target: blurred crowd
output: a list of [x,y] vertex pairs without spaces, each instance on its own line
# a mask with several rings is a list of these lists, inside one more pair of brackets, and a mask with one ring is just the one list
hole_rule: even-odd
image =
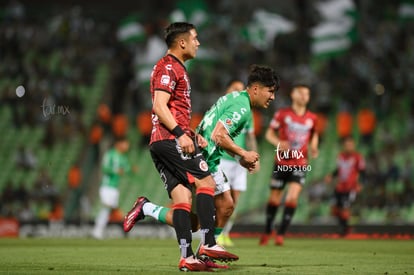
[[[414,124],[413,97],[410,93],[414,88],[414,23],[398,21],[398,1],[354,1],[359,12],[357,27],[359,37],[346,54],[327,60],[317,60],[312,56],[308,29],[319,20],[311,1],[297,0],[278,5],[272,1],[240,1],[204,1],[210,20],[198,29],[201,48],[207,49],[206,55],[195,60],[190,69],[194,113],[203,113],[223,92],[224,87],[231,78],[245,78],[250,64],[255,63],[273,65],[281,76],[282,84],[273,106],[262,115],[263,125],[267,123],[274,110],[289,104],[288,89],[292,83],[304,82],[312,87],[311,109],[319,114],[322,120],[336,119],[338,139],[345,133],[358,135],[367,160],[367,178],[361,204],[367,207],[398,207],[410,204],[414,191],[412,176],[413,161],[409,156],[402,162],[395,163],[394,156],[404,153],[414,136]],[[80,6],[38,11],[32,15],[24,4],[16,1],[3,5],[0,27],[0,105],[12,109],[12,123],[17,129],[24,126],[44,128],[43,145],[50,149],[58,139],[69,140],[72,135],[89,135],[90,142],[95,145],[100,141],[103,130],[111,129],[114,135],[123,135],[130,124],[135,124],[144,136],[150,129],[147,117],[151,103],[147,80],[141,76],[149,71],[146,66],[165,52],[162,37],[162,31],[178,1],[172,1],[162,6],[159,2],[137,4],[144,32],[143,40],[133,43],[124,43],[116,39],[121,16],[113,16],[105,9],[99,15],[98,4],[93,12]],[[240,35],[240,29],[251,20],[252,13],[259,4],[265,9],[280,13],[294,21],[297,27],[293,33],[276,35],[269,47],[259,49]],[[110,66],[110,77],[93,125],[85,125],[82,115],[85,109],[81,88],[91,84],[96,67],[104,63]],[[18,190],[12,192],[11,183],[3,188],[2,202],[16,199],[24,207],[27,195],[41,201],[49,197],[51,206],[56,198],[50,194],[35,195],[36,191]],[[27,169],[37,166],[35,156],[27,157],[17,165]],[[51,120],[47,112],[53,109],[71,112]],[[16,97],[16,87],[23,84],[26,92],[22,98]],[[389,134],[392,127],[405,129],[397,136]],[[327,136],[326,124],[320,132]],[[132,11],[124,7],[125,15]],[[358,122],[360,114],[366,118]],[[390,182],[400,187],[390,187]],[[349,126],[349,119],[356,121]],[[393,125],[396,121],[402,125]]]

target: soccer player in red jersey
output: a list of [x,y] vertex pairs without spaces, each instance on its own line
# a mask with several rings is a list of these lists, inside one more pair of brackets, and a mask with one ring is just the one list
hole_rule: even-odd
[[267,141],[276,147],[275,164],[270,185],[270,196],[268,200],[266,211],[266,221],[265,230],[260,240],[260,245],[266,245],[271,235],[274,219],[282,200],[284,187],[288,187],[284,202],[284,210],[282,220],[278,229],[275,241],[275,245],[283,245],[283,238],[288,227],[295,212],[299,196],[305,182],[305,178],[306,172],[311,170],[308,164],[308,147],[310,148],[310,157],[317,157],[318,153],[318,136],[315,130],[316,118],[315,114],[307,110],[307,105],[310,98],[310,88],[305,85],[295,85],[291,91],[292,106],[278,110],[274,115],[266,132],[265,136]]
[[332,174],[328,174],[325,178],[325,183],[331,183],[334,177],[337,181],[334,194],[335,203],[332,207],[332,215],[337,217],[340,227],[340,235],[345,236],[351,231],[348,222],[350,215],[350,205],[355,199],[357,193],[362,189],[359,183],[360,177],[364,174],[365,168],[365,161],[361,154],[356,151],[354,139],[350,136],[343,138],[342,143],[343,149],[338,155],[336,163],[336,168]]
[[[199,43],[195,26],[185,22],[177,22],[171,24],[166,28],[165,39],[168,49],[167,54],[159,60],[152,71],[150,85],[153,106],[152,113],[153,128],[150,141],[150,150],[152,158],[167,191],[172,200],[173,206],[172,220],[181,253],[181,258],[179,262],[179,269],[185,271],[198,271],[209,270],[209,266],[204,262],[196,258],[191,245],[192,241],[190,215],[192,199],[192,188],[195,187],[195,200],[202,236],[203,249],[209,257],[224,259],[239,258],[217,245],[214,236],[214,217],[215,213],[214,200],[215,181],[211,175],[207,164],[199,148],[207,145],[206,140],[199,135],[195,135],[190,128],[191,101],[190,96],[191,91],[190,80],[183,62],[195,58],[200,43]],[[124,219],[124,230],[129,231],[137,220],[144,215],[142,210],[143,206],[148,200],[144,197],[139,197],[131,210]],[[147,207],[154,207],[153,211],[157,211],[155,205],[147,203]]]

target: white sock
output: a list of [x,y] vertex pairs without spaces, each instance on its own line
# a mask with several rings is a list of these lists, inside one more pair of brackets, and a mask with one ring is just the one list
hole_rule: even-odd
[[150,202],[148,202],[143,205],[143,211],[144,215],[153,217],[154,219],[159,220],[159,214],[160,212],[164,207],[154,204]]
[[95,220],[94,233],[95,236],[98,237],[102,238],[103,236],[103,232],[108,222],[110,214],[110,211],[111,209],[107,207],[105,207],[101,209],[97,216]]

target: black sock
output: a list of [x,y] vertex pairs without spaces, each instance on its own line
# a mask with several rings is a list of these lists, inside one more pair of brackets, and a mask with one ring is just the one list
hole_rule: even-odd
[[291,220],[292,219],[296,209],[296,207],[288,206],[285,205],[284,211],[283,214],[282,221],[279,228],[277,232],[278,235],[283,235],[285,234],[287,229],[290,224]]
[[265,232],[266,234],[270,234],[272,230],[274,219],[278,209],[278,206],[276,205],[271,204],[267,204],[266,211],[266,219]]
[[202,241],[210,246],[212,246],[216,244],[214,233],[215,224],[214,217],[215,214],[214,199],[212,195],[204,193],[198,193],[196,196],[196,206],[200,224],[200,228],[202,235]]
[[348,227],[348,219],[345,219],[341,217],[338,218],[338,219],[340,227],[340,233],[341,235],[345,235],[347,233]]
[[180,247],[181,256],[185,258],[194,255],[191,245],[192,239],[191,229],[190,214],[188,211],[181,209],[175,209],[173,213],[173,223],[176,233],[178,243]]

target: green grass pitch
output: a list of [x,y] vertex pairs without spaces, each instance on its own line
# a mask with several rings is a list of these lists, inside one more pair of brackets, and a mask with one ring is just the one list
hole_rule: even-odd
[[[0,239],[0,274],[180,274],[177,267],[179,256],[178,246],[175,240],[139,239],[114,239],[101,241],[89,239],[38,239]],[[264,247],[258,246],[258,240],[249,238],[237,238],[235,247],[228,250],[239,255],[241,260],[231,264],[229,269],[216,270],[217,273],[228,274],[386,274],[414,274],[414,240],[361,240],[294,238],[286,238],[284,247],[277,247],[272,244]],[[194,248],[198,244],[198,240],[194,240]]]

